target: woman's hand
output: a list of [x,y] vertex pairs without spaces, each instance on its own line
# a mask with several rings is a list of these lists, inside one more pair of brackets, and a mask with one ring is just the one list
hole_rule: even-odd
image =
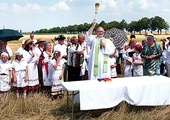
[[62,75],[60,75],[59,78],[60,81],[62,79]]
[[33,57],[36,55],[33,53],[30,55]]
[[17,81],[16,77],[15,79],[14,77],[14,83],[18,82]]

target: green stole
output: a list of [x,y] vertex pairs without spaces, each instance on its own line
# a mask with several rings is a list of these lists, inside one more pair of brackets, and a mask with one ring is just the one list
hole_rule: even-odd
[[[95,51],[94,64],[94,76],[97,76],[98,74],[98,61],[99,57],[98,59],[99,49],[99,43],[100,45],[99,39],[96,38],[95,41]],[[108,63],[107,59],[107,55],[105,53],[104,55],[104,62],[103,60],[104,64],[104,67],[103,65],[104,71],[105,72],[107,72],[107,63]],[[103,40],[106,44],[106,39],[104,39]]]

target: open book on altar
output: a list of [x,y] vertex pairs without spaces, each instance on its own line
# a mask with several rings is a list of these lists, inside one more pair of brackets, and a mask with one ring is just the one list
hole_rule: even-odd
[[111,78],[105,77],[107,78],[102,78],[96,79],[100,82],[111,82],[112,81]]

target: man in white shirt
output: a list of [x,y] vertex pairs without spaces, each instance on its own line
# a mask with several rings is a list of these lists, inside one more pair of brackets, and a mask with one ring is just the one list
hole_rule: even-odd
[[88,78],[88,68],[87,68],[89,57],[90,51],[90,47],[86,44],[85,37],[86,37],[85,34],[81,33],[78,35],[78,40],[81,47],[84,53],[83,56],[83,63],[82,63],[80,75],[82,80],[87,80]]
[[30,40],[34,41],[33,42],[33,49],[36,47],[37,39],[34,38],[34,34],[30,34]]
[[67,62],[67,46],[64,41],[66,37],[64,35],[60,35],[56,38],[58,41],[58,45],[57,43],[54,47],[54,51],[57,51],[55,50],[60,51],[61,55],[61,58],[63,62]]

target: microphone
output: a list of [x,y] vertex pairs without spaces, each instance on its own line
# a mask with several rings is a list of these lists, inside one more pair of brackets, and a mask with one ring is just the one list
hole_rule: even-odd
[[101,42],[102,44],[102,39],[100,39],[100,49],[102,49],[102,45]]

